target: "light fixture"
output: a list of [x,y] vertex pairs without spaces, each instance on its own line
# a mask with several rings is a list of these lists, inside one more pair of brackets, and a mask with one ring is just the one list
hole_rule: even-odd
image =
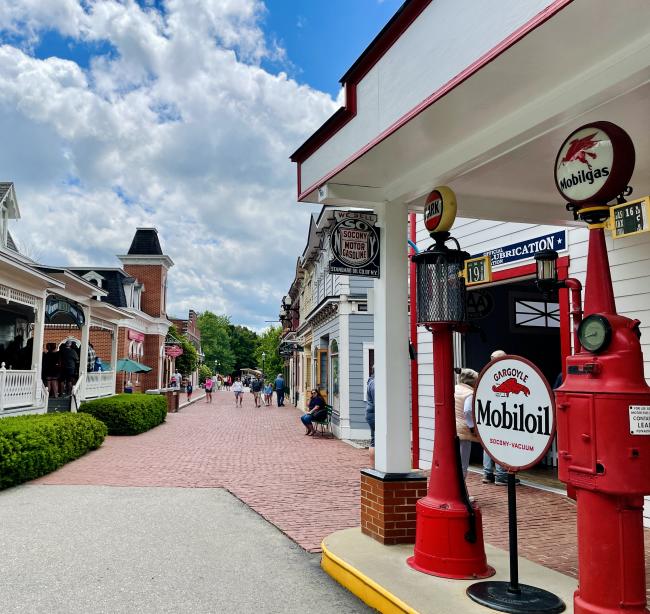
[[556,287],[558,280],[557,265],[558,253],[550,249],[545,249],[535,254],[536,266],[536,282],[541,291],[547,291]]

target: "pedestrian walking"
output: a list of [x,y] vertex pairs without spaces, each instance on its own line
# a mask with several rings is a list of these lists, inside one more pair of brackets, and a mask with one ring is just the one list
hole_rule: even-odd
[[264,386],[263,392],[264,396],[264,404],[265,406],[269,406],[272,404],[273,386],[270,382],[267,382]]
[[192,381],[188,381],[187,385],[186,383],[187,402],[190,402],[191,400],[192,395],[193,391],[193,386],[191,382]]
[[236,378],[236,379],[232,384],[232,391],[234,392],[235,400],[235,407],[241,407],[243,398],[244,391],[242,382],[241,382],[240,378]]
[[[493,483],[500,485],[507,485],[507,477],[508,473],[506,469],[493,461],[484,449],[483,454],[483,474],[482,483],[486,484]],[[494,350],[490,356],[490,360],[507,356],[505,351],[501,350]],[[514,481],[519,484],[519,478]]]
[[278,374],[276,378],[274,383],[277,397],[277,406],[280,407],[284,406],[285,383],[282,374]]
[[464,368],[460,370],[458,383],[455,387],[454,396],[455,405],[456,427],[457,435],[460,441],[460,449],[461,465],[464,479],[467,475],[471,452],[472,442],[478,442],[479,440],[475,433],[472,411],[472,406],[474,390],[478,377],[478,373],[471,369]]
[[206,395],[206,399],[208,403],[212,403],[212,394],[214,383],[213,379],[211,377],[207,377],[204,384]]
[[262,388],[262,382],[256,377],[252,377],[250,384],[250,390],[253,395],[255,407],[260,407],[260,396]]
[[369,452],[371,468],[374,468],[375,448],[375,385],[374,366],[373,366],[367,383],[366,394],[366,420],[370,428],[370,432],[371,438],[369,448]]

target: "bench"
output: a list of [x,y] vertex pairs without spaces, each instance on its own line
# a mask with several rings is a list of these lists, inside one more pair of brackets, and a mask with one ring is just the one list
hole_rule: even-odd
[[327,415],[323,420],[317,421],[312,419],[312,424],[314,428],[314,436],[320,432],[323,437],[327,433],[331,437],[333,437],[333,433],[331,427],[331,418],[333,409],[330,405],[326,405]]

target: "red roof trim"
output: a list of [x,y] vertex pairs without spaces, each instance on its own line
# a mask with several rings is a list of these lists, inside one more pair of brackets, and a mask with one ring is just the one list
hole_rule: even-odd
[[301,164],[354,117],[357,111],[356,98],[356,89],[357,85],[369,71],[393,45],[433,0],[407,0],[343,76],[340,81],[345,88],[346,99],[345,106],[340,108],[290,156],[291,161]]
[[[460,73],[395,122],[371,141],[336,167],[322,178],[315,182],[303,191],[300,177],[298,183],[298,201],[303,200],[315,189],[330,179],[395,132],[401,127],[455,88],[507,50],[572,2],[574,0],[555,0],[555,1]],[[356,83],[346,84],[346,106],[341,108],[314,133],[290,158],[293,162],[297,162],[299,166],[333,136],[356,115]],[[360,80],[372,66],[363,62],[358,69],[360,74],[365,67],[365,71],[359,77],[356,72],[352,75]],[[375,64],[395,41],[394,38],[374,60]],[[400,35],[421,12],[421,9],[398,35]],[[422,0],[422,10],[429,4],[431,0]],[[339,113],[338,122],[333,121]],[[416,0],[413,5],[421,6]],[[371,58],[370,48],[366,51]]]

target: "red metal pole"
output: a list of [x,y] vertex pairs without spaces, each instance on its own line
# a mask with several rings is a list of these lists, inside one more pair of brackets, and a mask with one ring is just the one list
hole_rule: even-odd
[[643,521],[643,497],[613,496],[580,488],[577,491],[577,507],[579,546],[579,587],[574,596],[574,611],[579,614],[647,613],[646,596]]
[[[416,267],[415,263],[410,261],[409,267],[410,299],[410,338],[412,346],[415,352],[415,357],[411,362],[411,412],[412,434],[412,468],[419,469],[419,451],[420,447],[419,430],[419,381],[417,351],[418,347],[417,324],[417,290]],[[416,213],[409,213],[409,237],[412,242],[416,243]],[[411,246],[409,249],[411,255],[415,254],[415,250]]]
[[414,554],[408,561],[409,565],[419,571],[438,576],[457,579],[482,578],[492,575],[495,571],[488,566],[484,548],[480,508],[469,503],[461,469],[455,422],[452,330],[450,324],[445,322],[430,325],[433,331],[435,428],[433,456],[427,496],[417,502],[416,539]]

